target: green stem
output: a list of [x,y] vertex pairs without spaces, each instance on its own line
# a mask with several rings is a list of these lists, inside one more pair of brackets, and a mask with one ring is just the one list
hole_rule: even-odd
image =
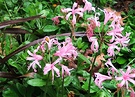
[[88,93],[90,96],[90,93],[91,81],[93,69],[96,59],[97,55],[97,52],[94,58],[94,62],[93,60],[92,67],[90,73],[89,80],[88,89]]
[[127,65],[127,66],[131,64],[135,59],[135,58],[131,60]]
[[117,97],[119,97],[119,90],[117,93]]
[[47,77],[46,85],[45,90],[44,97],[46,97],[47,92],[47,88],[49,81],[50,71]]
[[4,0],[4,5],[10,17],[12,16],[8,9],[6,2]]
[[62,97],[64,97],[64,77],[63,75],[62,82]]

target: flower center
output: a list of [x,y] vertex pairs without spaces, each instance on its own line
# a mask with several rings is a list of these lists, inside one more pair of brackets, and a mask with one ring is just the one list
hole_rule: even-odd
[[129,79],[129,75],[128,74],[124,74],[123,77],[124,80],[128,80]]
[[35,54],[34,56],[35,60],[42,60],[42,56],[38,55]]

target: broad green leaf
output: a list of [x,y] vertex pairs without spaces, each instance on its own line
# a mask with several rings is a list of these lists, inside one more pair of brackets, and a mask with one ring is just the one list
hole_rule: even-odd
[[49,10],[43,10],[39,13],[43,16],[47,16],[49,14]]
[[67,76],[64,80],[64,86],[68,86],[73,80],[73,77],[71,76]]
[[52,32],[57,30],[59,28],[57,26],[53,25],[46,25],[43,30],[45,32]]
[[86,71],[84,70],[80,70],[76,72],[84,77],[88,77],[89,75],[90,74]]
[[122,57],[119,57],[116,59],[117,63],[122,64],[124,64],[127,60]]
[[135,48],[131,48],[132,52],[134,52],[135,54]]
[[103,85],[105,88],[112,89],[116,89],[116,83],[111,83],[110,81],[108,82],[104,82]]
[[73,76],[73,78],[72,82],[73,86],[77,88],[78,89],[82,88],[81,87],[80,82],[77,76]]
[[[97,92],[99,88],[96,86],[95,85],[92,81],[90,89],[90,93],[92,93]],[[83,81],[84,84],[82,86],[83,89],[87,91],[88,90],[89,80],[88,78],[84,83]]]
[[87,59],[89,58],[86,58],[83,54],[79,53],[78,56],[80,58],[84,61],[89,64],[92,63]]
[[130,41],[130,45],[135,44],[135,38],[131,38]]
[[36,87],[44,86],[46,84],[44,80],[40,79],[30,79],[32,80],[28,80],[27,83],[32,86],[38,86]]

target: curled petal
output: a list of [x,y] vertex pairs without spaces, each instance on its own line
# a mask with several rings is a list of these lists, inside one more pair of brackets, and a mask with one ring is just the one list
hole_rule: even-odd
[[48,74],[48,73],[52,68],[51,69],[51,64],[46,64],[46,67],[45,65],[43,72],[44,70],[44,75]]
[[70,15],[73,13],[69,12],[66,16],[66,20],[68,20]]

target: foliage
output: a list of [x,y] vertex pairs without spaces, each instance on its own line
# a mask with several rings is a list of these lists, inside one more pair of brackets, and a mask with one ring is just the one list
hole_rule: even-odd
[[[6,97],[72,97],[71,95],[78,97],[89,97],[91,94],[91,97],[129,97],[130,94],[135,95],[134,88],[135,82],[133,81],[135,76],[131,75],[135,73],[134,71],[135,49],[135,20],[135,14],[133,9],[134,3],[129,5],[129,11],[127,12],[116,13],[122,18],[120,21],[120,28],[123,31],[119,31],[118,30],[119,34],[115,36],[116,40],[112,38],[111,33],[109,36],[108,32],[112,32],[113,28],[111,23],[115,20],[113,16],[111,18],[105,22],[105,10],[99,9],[97,7],[103,8],[108,6],[107,3],[112,6],[118,2],[111,0],[99,0],[99,2],[96,0],[49,0],[4,0],[0,0],[1,15],[0,20],[0,61],[0,88],[1,96]],[[124,75],[122,72],[128,72],[132,74],[128,76],[130,82],[127,89],[126,85],[118,86],[121,82],[120,77]],[[108,48],[112,49],[110,44],[116,43],[118,38],[123,38],[125,42],[122,45],[122,42],[115,45],[115,49],[113,55],[109,52]],[[88,5],[84,11],[86,2],[87,4],[92,4],[90,11]],[[110,8],[106,9],[109,12],[116,12]],[[74,2],[77,2],[77,6]],[[71,12],[72,9],[75,12]],[[101,82],[101,78],[104,79]],[[89,1],[92,3],[88,3]]]

